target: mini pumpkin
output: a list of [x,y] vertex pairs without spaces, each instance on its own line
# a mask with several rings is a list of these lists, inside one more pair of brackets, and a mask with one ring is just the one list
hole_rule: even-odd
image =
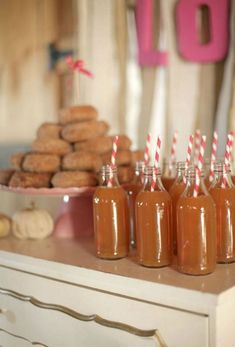
[[0,214],[0,238],[7,236],[10,233],[11,229],[11,219],[7,216],[4,214]]
[[54,227],[54,223],[52,218],[50,214],[44,209],[35,208],[33,205],[31,208],[26,208],[16,212],[13,216],[12,221],[13,221],[12,226],[12,231],[14,236],[20,239],[43,239],[49,236],[53,231]]

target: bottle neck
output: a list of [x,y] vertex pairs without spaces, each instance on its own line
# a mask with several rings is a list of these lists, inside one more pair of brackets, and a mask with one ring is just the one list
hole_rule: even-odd
[[139,184],[142,185],[144,182],[144,171],[145,165],[143,161],[137,161],[135,165],[135,173],[133,178],[133,182],[131,183],[135,184]]
[[174,178],[176,175],[176,162],[172,160],[166,160],[166,158],[163,162],[163,172],[162,176],[165,177]]
[[225,165],[225,163],[223,162],[216,162],[214,165],[214,178],[212,183],[211,188],[230,188],[234,187],[232,181],[231,176],[231,172],[230,165]]
[[177,181],[180,181],[180,183],[183,179],[184,181],[186,166],[185,162],[178,162],[176,166],[176,177]]
[[198,182],[197,181],[197,176],[198,172],[196,168],[194,166],[190,166],[186,171],[186,187],[184,192],[184,196],[191,197],[195,196],[194,195],[195,188],[197,184],[197,183],[199,183],[199,188],[197,194],[198,195],[207,195],[209,194],[204,182],[204,172],[202,169],[199,177],[199,182]]
[[117,175],[117,168],[115,165],[114,167],[110,165],[106,165],[102,167],[100,173],[100,186],[113,187],[118,187],[119,185],[119,183]]
[[161,168],[157,169],[154,167],[150,166],[146,166],[144,170],[144,191],[165,191],[165,189],[163,186],[161,179],[161,173],[160,169]]

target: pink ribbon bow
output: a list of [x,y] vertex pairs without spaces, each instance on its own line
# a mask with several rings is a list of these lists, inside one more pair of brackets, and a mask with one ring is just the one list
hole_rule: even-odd
[[76,60],[75,62],[71,56],[67,56],[65,59],[66,62],[70,69],[74,71],[79,70],[77,71],[86,75],[91,78],[95,76],[89,71],[85,69],[84,68],[84,61],[82,60]]

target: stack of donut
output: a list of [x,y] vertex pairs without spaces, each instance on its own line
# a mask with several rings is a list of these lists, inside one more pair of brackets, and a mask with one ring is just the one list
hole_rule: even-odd
[[[102,165],[109,164],[111,157],[113,136],[108,136],[109,125],[105,121],[99,120],[97,110],[91,106],[74,106],[59,110],[59,123],[44,123],[38,128],[36,138],[32,144],[32,151],[25,153],[17,153],[11,156],[11,169],[3,170],[0,171],[0,184],[24,188],[32,187],[36,188],[47,187],[54,187],[67,188],[72,187],[95,186],[98,182],[98,173]],[[131,180],[133,173],[133,165],[135,161],[143,159],[143,151],[131,151],[131,140],[125,135],[119,135],[117,158],[118,174],[120,183],[125,183]]]

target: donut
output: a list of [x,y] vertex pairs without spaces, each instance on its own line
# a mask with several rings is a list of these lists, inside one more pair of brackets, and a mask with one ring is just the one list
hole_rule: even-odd
[[62,188],[77,187],[92,186],[96,186],[97,184],[97,178],[95,174],[90,172],[80,171],[62,171],[58,172],[53,176],[51,181],[53,186]]
[[132,164],[134,164],[138,161],[144,161],[144,150],[134,150],[136,151],[132,151]]
[[71,143],[78,142],[88,140],[97,136],[103,135],[107,132],[109,128],[108,124],[104,121],[100,121],[92,120],[92,121],[76,123],[66,125],[62,130],[62,137],[69,142],[73,142]]
[[[98,136],[87,141],[75,143],[74,148],[75,146],[75,150],[86,150],[95,152],[101,154],[112,151],[112,148],[113,136]],[[129,149],[131,145],[131,140],[125,135],[119,135],[118,144],[118,148],[121,149]]]
[[79,122],[87,121],[91,120],[95,120],[98,116],[97,110],[92,106],[86,105],[82,105],[84,106],[75,106],[64,108],[59,111],[59,120],[61,124],[65,124]]
[[21,170],[22,163],[25,155],[25,153],[21,152],[17,152],[19,153],[16,153],[12,155],[11,154],[10,161],[11,167],[15,169],[16,170]]
[[35,152],[51,154],[63,156],[72,151],[72,147],[69,143],[64,140],[60,139],[36,139],[32,144],[32,148]]
[[60,168],[60,158],[58,155],[50,154],[44,154],[30,153],[32,154],[27,154],[24,159],[23,162],[22,166],[23,170],[31,172],[39,172],[37,173],[44,172],[55,172],[59,170]]
[[133,166],[119,166],[117,170],[118,178],[119,183],[122,184],[131,182],[134,176],[134,170]]
[[85,170],[98,172],[100,169],[102,165],[102,160],[100,156],[98,154],[87,151],[77,151],[70,153],[63,157],[62,164],[62,168],[65,170],[76,170],[87,171]]
[[[127,165],[131,164],[132,158],[132,152],[129,150],[119,150],[117,151],[116,160],[116,165],[118,166],[123,165]],[[111,160],[111,158],[112,152],[108,152],[101,155],[103,163],[103,165],[107,165],[110,164]]]
[[48,122],[44,123],[38,128],[37,133],[37,138],[40,139],[56,139],[60,138],[60,134],[62,127],[61,125],[54,123],[53,123]]
[[0,172],[0,184],[3,185],[8,185],[9,182],[11,178],[15,171],[16,170],[10,169],[1,169]]
[[9,183],[9,187],[13,187],[30,188],[31,187],[35,188],[48,187],[50,186],[50,182],[51,174],[47,173],[34,173],[30,172],[16,171],[12,176]]

